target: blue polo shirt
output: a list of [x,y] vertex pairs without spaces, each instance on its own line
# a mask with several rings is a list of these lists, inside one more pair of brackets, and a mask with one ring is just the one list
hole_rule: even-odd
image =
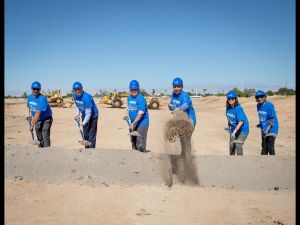
[[189,118],[191,119],[195,127],[196,123],[196,119],[195,110],[194,110],[190,96],[186,93],[186,92],[182,91],[177,95],[173,92],[173,94],[170,101],[170,105],[172,105],[174,109],[177,108],[179,108],[187,113]]
[[27,99],[27,106],[30,110],[33,117],[34,115],[35,117],[36,111],[41,111],[41,115],[39,121],[41,121],[47,118],[52,115],[52,111],[48,103],[47,97],[41,94],[40,94],[36,97],[35,98],[33,94],[30,94]]
[[138,114],[138,111],[144,111],[144,113],[140,120],[138,122],[136,126],[149,126],[149,117],[148,112],[147,103],[144,97],[139,93],[135,96],[129,95],[127,98],[127,102],[129,118],[130,118],[131,122],[133,122],[136,118]]
[[249,123],[247,117],[244,112],[242,107],[239,105],[237,105],[233,108],[229,107],[231,108],[226,109],[226,114],[228,121],[231,135],[240,121],[244,121],[242,127],[236,132],[239,133],[246,135],[249,133]]
[[258,115],[260,123],[260,127],[262,132],[262,136],[266,136],[265,135],[263,132],[263,130],[267,130],[266,129],[269,124],[270,119],[274,118],[274,123],[269,132],[270,133],[278,134],[278,119],[275,110],[274,105],[270,102],[267,101],[262,105],[258,103],[257,106]]
[[79,96],[75,94],[73,94],[73,98],[77,107],[81,113],[83,119],[85,116],[85,110],[91,108],[91,118],[97,118],[99,114],[97,107],[94,101],[92,96],[89,94],[83,91],[81,96]]

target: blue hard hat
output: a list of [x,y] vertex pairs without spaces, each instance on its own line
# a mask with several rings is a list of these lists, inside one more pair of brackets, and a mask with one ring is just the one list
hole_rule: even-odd
[[77,81],[78,82],[74,82],[73,85],[73,89],[82,89],[83,88],[81,83]]
[[132,80],[129,85],[129,89],[130,91],[134,90],[138,90],[139,88],[139,82],[136,80]]
[[41,89],[41,84],[37,81],[36,81],[32,83],[31,87],[33,90],[33,88],[37,89]]
[[237,98],[238,96],[236,92],[232,90],[230,91],[226,94],[227,99],[232,98]]
[[264,92],[265,91],[260,90],[256,91],[255,97],[260,96],[266,96],[266,93]]
[[178,86],[183,86],[183,80],[181,78],[177,77],[173,80],[172,85],[175,86],[175,85]]

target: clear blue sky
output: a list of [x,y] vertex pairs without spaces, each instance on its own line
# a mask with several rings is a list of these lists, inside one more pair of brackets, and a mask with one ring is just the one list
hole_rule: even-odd
[[5,0],[5,90],[30,90],[31,83],[36,80],[40,81],[45,89],[59,88],[71,90],[72,82],[80,80],[85,88],[127,88],[130,80],[137,79],[145,89],[169,86],[176,75],[181,76],[187,85],[212,83],[224,84],[241,83],[251,83],[267,85],[286,85],[295,89],[295,0],[289,0],[135,0]]

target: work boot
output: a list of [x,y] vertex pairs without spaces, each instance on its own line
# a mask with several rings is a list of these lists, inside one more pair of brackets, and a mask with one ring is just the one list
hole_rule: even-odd
[[44,147],[42,143],[39,143],[38,146],[38,148],[43,148]]

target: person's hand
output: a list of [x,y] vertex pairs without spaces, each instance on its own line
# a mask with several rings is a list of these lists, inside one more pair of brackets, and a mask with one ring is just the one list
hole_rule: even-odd
[[233,139],[236,139],[236,135],[235,137],[236,132],[234,130],[231,135],[232,140]]
[[29,129],[30,132],[32,132],[34,128],[34,125],[31,125]]
[[173,111],[174,109],[173,105],[169,104],[168,103],[168,107],[170,111]]
[[267,127],[264,131],[263,129],[263,133],[266,135],[269,133],[270,127]]
[[75,116],[74,119],[75,121],[79,121],[80,119],[80,117],[79,116]]
[[132,130],[134,130],[136,124],[135,123],[131,123],[130,128]]

